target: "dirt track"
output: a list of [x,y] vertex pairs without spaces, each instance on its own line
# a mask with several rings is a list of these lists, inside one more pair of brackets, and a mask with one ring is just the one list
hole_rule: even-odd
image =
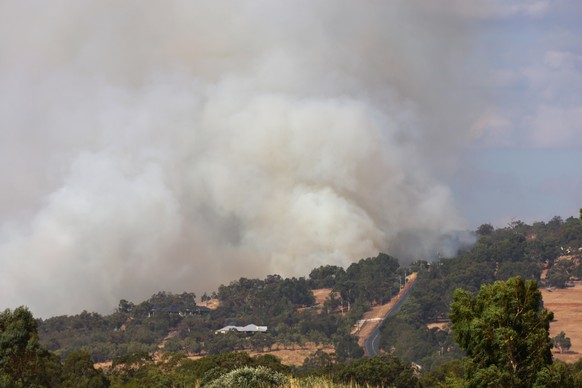
[[[399,300],[402,295],[412,286],[416,279],[416,273],[414,273],[409,276],[405,287],[400,291],[398,295],[391,299],[388,303],[374,307],[363,315],[361,320],[365,322],[357,329],[352,332],[358,337],[358,342],[361,347],[364,347],[364,345],[374,330],[381,324],[381,320],[385,318]],[[367,321],[365,320],[376,319],[371,321]]]

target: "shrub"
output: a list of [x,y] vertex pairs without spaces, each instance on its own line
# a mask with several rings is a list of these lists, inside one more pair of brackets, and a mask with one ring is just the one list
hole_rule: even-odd
[[278,387],[284,386],[288,384],[288,378],[282,374],[265,367],[260,366],[256,368],[248,367],[239,368],[223,375],[206,386],[208,388],[255,388]]

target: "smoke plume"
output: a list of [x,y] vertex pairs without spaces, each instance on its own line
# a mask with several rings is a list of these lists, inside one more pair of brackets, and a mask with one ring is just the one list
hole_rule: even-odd
[[[468,142],[468,128],[476,102],[467,91],[469,53],[472,32],[452,2],[443,1],[441,9],[427,8],[419,1],[198,1],[28,0],[0,2],[0,183],[0,307],[27,305],[39,316],[79,312],[83,309],[111,312],[121,297],[139,302],[158,290],[202,292],[241,276],[304,275],[313,267],[325,264],[347,265],[352,261],[397,247],[400,254],[407,256],[406,247],[398,243],[398,235],[426,234],[425,243],[464,226],[446,182],[455,167],[457,151]],[[436,250],[435,246],[415,247],[412,256]]]

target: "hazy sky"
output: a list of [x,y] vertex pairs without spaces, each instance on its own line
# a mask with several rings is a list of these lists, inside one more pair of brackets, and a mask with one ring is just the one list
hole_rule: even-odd
[[476,53],[487,65],[487,74],[480,82],[492,88],[492,103],[474,129],[479,136],[473,145],[462,152],[460,168],[452,183],[458,206],[474,227],[486,221],[503,227],[514,218],[529,222],[549,219],[556,215],[564,217],[577,216],[582,205],[582,51],[582,3],[575,1],[526,1],[518,2],[498,2],[504,6],[481,20],[479,38],[476,44]]
[[466,235],[443,239],[443,235],[474,229],[483,222],[503,226],[515,218],[530,222],[577,215],[582,203],[582,3],[577,1],[425,0],[364,1],[312,0],[286,2],[263,0],[234,1],[0,0],[0,309],[24,304],[41,316],[92,310],[109,313],[121,298],[139,302],[159,290],[209,292],[225,281],[277,272],[287,276],[301,276],[320,264],[346,265],[382,251],[410,259],[453,253],[457,242],[470,242]]

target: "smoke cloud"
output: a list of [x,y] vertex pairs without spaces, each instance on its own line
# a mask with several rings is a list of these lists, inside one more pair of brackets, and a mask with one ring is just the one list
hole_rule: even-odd
[[[442,3],[442,8],[425,8],[422,1],[179,1],[25,1],[0,2],[0,184],[0,307],[29,306],[36,315],[45,316],[91,310],[110,313],[121,297],[139,302],[158,290],[202,292],[241,276],[304,275],[313,267],[326,264],[347,265],[352,261],[398,247],[398,254],[411,257],[435,251],[440,235],[465,227],[446,182],[455,167],[458,150],[470,140],[468,130],[477,102],[468,89],[472,32],[452,1]],[[397,238],[401,236],[429,245],[408,250]],[[417,231],[427,239],[411,238]]]

